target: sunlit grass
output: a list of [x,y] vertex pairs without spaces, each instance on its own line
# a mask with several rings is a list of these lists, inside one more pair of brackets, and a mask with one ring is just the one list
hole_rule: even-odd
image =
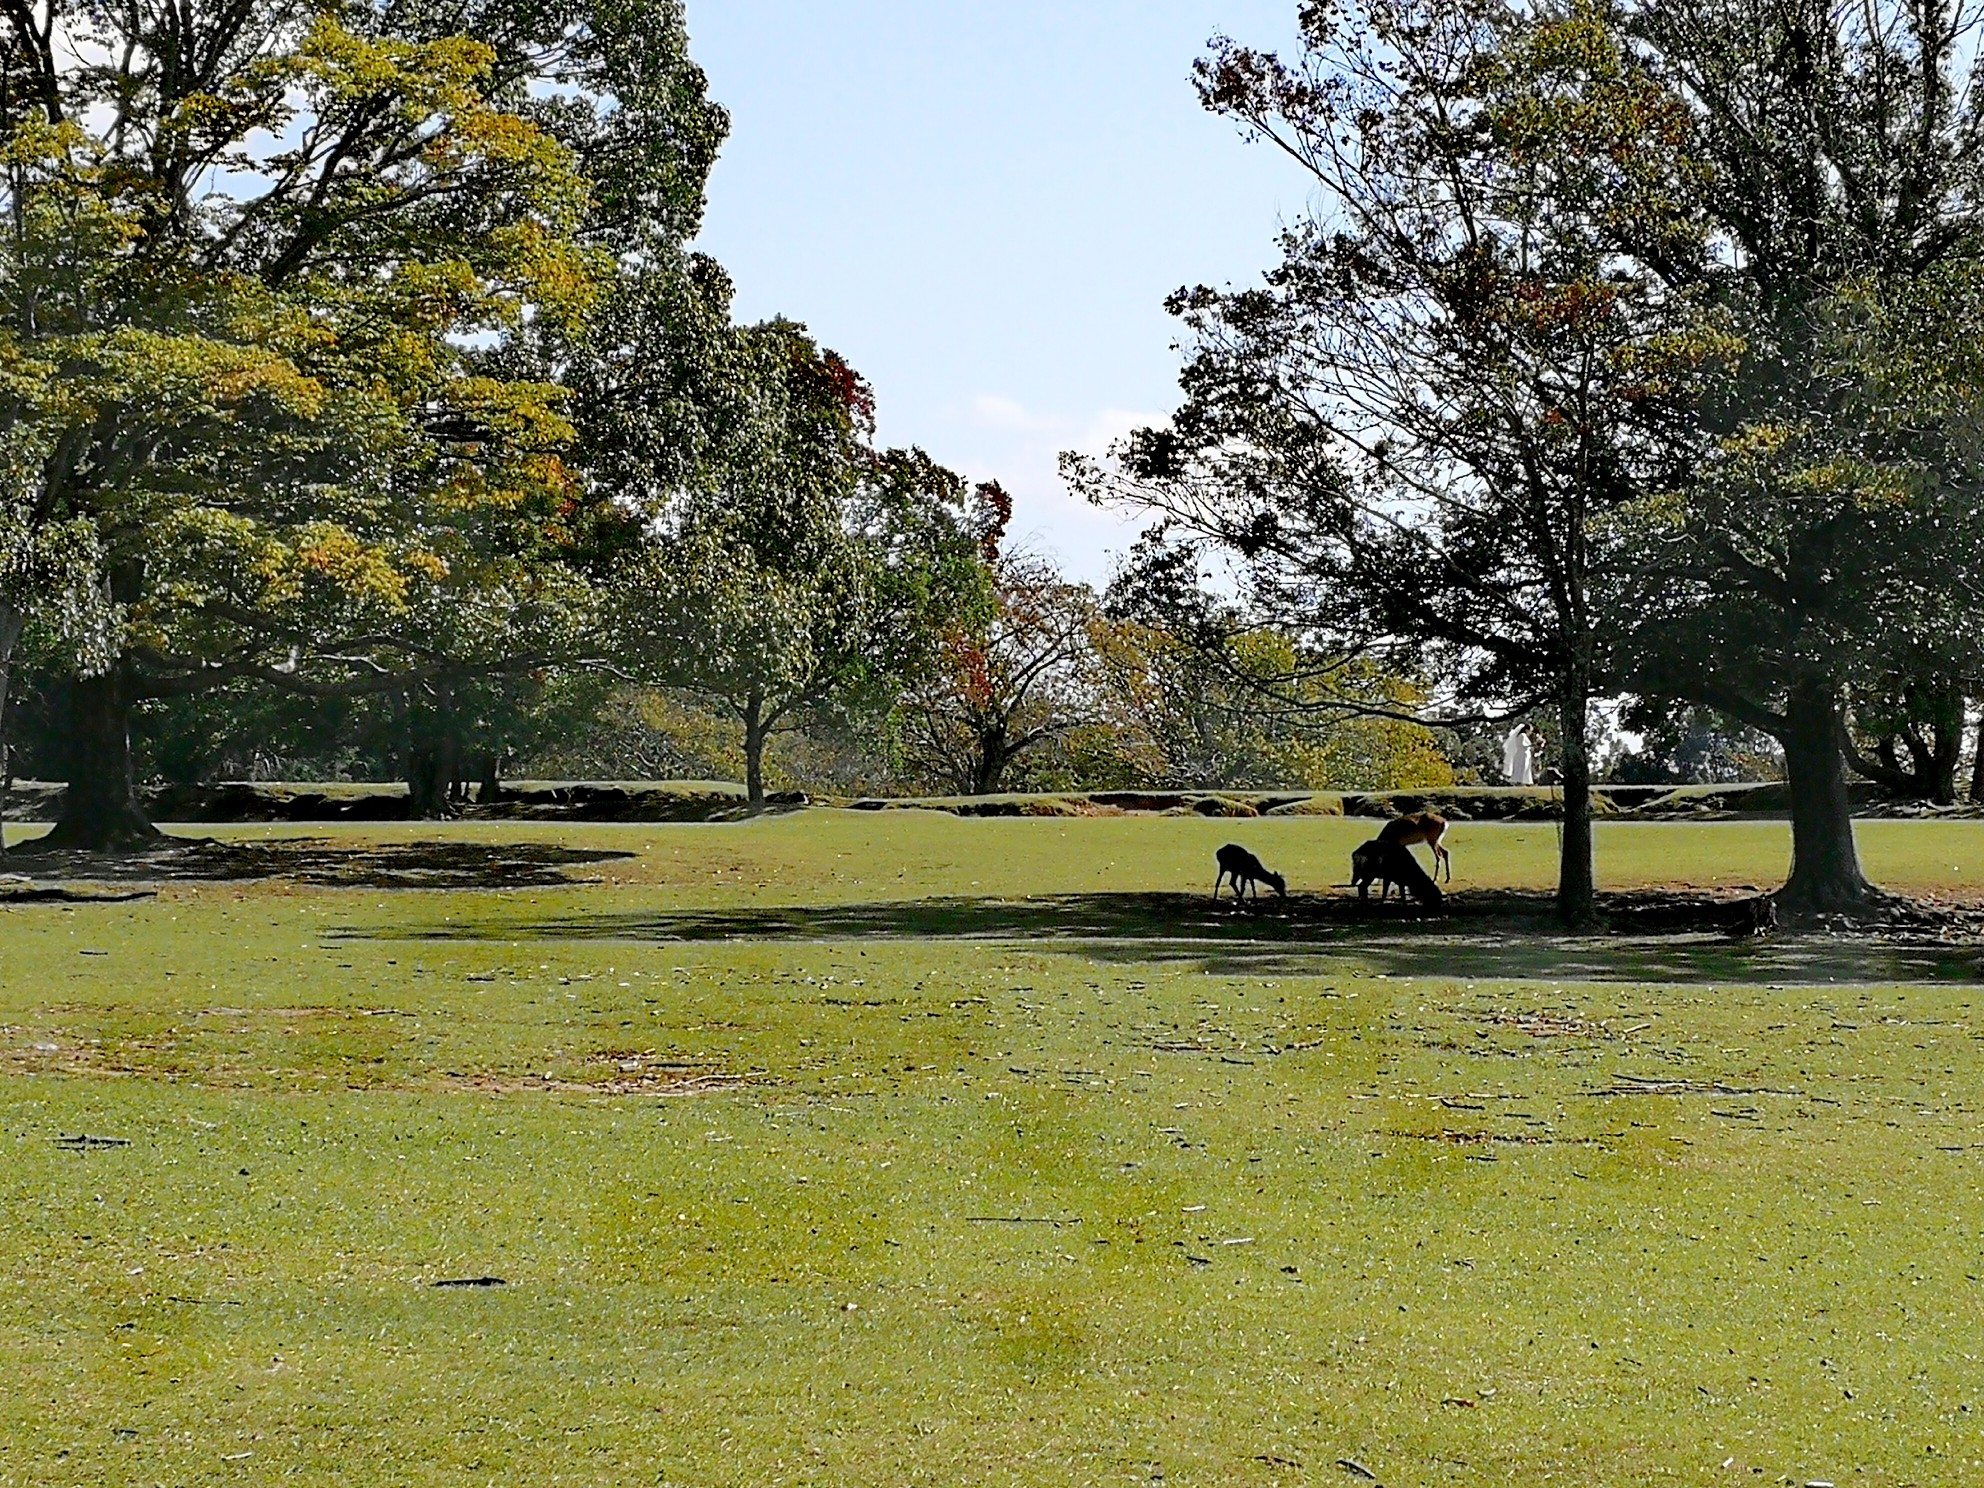
[[[1125,924],[1104,943],[923,934],[661,941],[639,930],[644,915],[1210,890],[1212,848],[1242,840],[1307,891],[1332,883],[1369,822],[987,821],[809,812],[744,827],[340,829],[340,841],[543,839],[632,853],[574,871],[594,883],[502,893],[172,884],[149,903],[0,910],[0,1196],[0,1483],[1349,1483],[1348,1459],[1390,1483],[1978,1482],[1984,1309],[1984,1049],[1974,987],[1691,985],[1522,979],[1240,970]],[[1601,876],[1613,886],[1773,884],[1787,853],[1781,824],[1602,827]],[[1911,892],[1975,893],[1978,826],[1872,823],[1861,834],[1871,872]],[[1455,828],[1460,883],[1547,887],[1555,836],[1551,826]],[[634,929],[604,939],[533,928],[611,919]],[[131,1144],[73,1152],[53,1139],[84,1133]],[[504,1288],[434,1289],[432,1281],[489,1275]]]

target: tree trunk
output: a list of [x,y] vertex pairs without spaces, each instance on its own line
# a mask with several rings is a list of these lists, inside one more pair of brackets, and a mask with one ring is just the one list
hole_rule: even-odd
[[5,821],[12,780],[10,753],[11,695],[11,662],[24,622],[23,614],[14,605],[0,605],[0,854],[6,851]]
[[1948,691],[1929,697],[1924,705],[1920,694],[1912,695],[1910,702],[1930,716],[1912,719],[1899,731],[1877,739],[1872,759],[1859,752],[1849,731],[1843,748],[1846,761],[1859,774],[1898,797],[1948,806],[1957,801],[1957,777],[1963,741],[1963,701],[1960,695]]
[[130,745],[130,714],[136,698],[129,663],[120,660],[101,676],[76,678],[71,689],[70,773],[60,817],[38,846],[105,852],[151,844],[162,836],[151,824],[138,797]]
[[1976,742],[1976,752],[1973,764],[1970,787],[1970,798],[1975,803],[1984,803],[1984,713],[1980,713]]
[[491,750],[480,757],[480,779],[477,800],[482,804],[489,804],[501,800],[503,794],[500,779],[502,750]]
[[763,752],[769,730],[762,719],[762,702],[754,697],[748,702],[743,714],[747,801],[749,808],[754,811],[761,810],[766,802],[763,775]]
[[408,819],[427,820],[443,819],[451,815],[450,793],[454,772],[446,757],[447,750],[437,741],[425,740],[410,746],[405,769],[409,796]]
[[1795,684],[1790,691],[1780,741],[1784,746],[1793,830],[1793,858],[1790,878],[1775,898],[1781,911],[1796,915],[1847,913],[1866,907],[1875,893],[1861,871],[1854,834],[1842,736],[1842,721],[1838,688],[1828,681],[1806,680]]
[[1009,763],[1009,756],[1005,746],[1006,737],[1003,731],[984,733],[980,735],[978,760],[971,792],[974,796],[985,796],[997,793]]
[[449,692],[444,686],[438,689],[431,711],[416,706],[409,709],[409,743],[406,768],[410,819],[437,820],[455,816],[455,791],[460,778],[460,746]]
[[1565,679],[1559,701],[1563,814],[1557,905],[1560,918],[1569,927],[1584,927],[1596,920],[1594,847],[1588,731],[1588,688],[1580,669]]

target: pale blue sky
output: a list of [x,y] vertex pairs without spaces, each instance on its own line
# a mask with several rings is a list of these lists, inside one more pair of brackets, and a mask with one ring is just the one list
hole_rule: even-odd
[[1059,448],[1101,448],[1110,437],[1173,407],[1178,360],[1162,298],[1182,283],[1251,280],[1273,260],[1275,230],[1308,199],[1294,167],[1199,108],[1188,74],[1208,37],[1219,30],[1260,45],[1287,45],[1297,0],[811,0],[688,0],[692,50],[733,119],[733,133],[712,180],[704,245],[735,275],[740,317],[795,316],[876,384],[884,440],[918,445],[974,478],[1000,477],[1020,503],[1016,531],[1084,577],[1102,580],[1128,529],[1066,496],[1053,472]]

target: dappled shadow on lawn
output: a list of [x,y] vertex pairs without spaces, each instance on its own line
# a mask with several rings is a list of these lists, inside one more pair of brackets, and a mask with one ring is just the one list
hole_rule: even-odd
[[[1470,890],[1451,897],[1442,916],[1336,896],[1241,907],[1190,895],[1116,893],[1002,899],[973,897],[854,904],[572,914],[538,920],[461,920],[384,932],[391,939],[541,939],[663,943],[823,942],[869,940],[976,942],[1013,941],[1124,964],[1182,964],[1214,973],[1301,975],[1349,970],[1416,978],[1719,983],[1984,982],[1984,948],[1926,915],[1920,928],[1846,934],[1742,934],[1752,920],[1748,899],[1660,892],[1604,896],[1605,930],[1568,935],[1554,921],[1548,894]],[[379,938],[382,932],[352,929],[352,937]]]
[[67,881],[93,883],[228,882],[283,879],[320,886],[377,889],[500,889],[554,886],[573,882],[568,869],[633,857],[632,853],[575,848],[543,842],[434,841],[386,843],[356,843],[304,838],[257,842],[235,842],[167,837],[150,846],[111,854],[54,850],[6,855],[39,883]]

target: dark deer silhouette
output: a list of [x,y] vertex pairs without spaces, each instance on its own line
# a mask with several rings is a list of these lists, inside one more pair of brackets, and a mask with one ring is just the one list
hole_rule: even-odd
[[1439,905],[1444,897],[1435,880],[1429,877],[1407,848],[1398,842],[1377,838],[1363,844],[1352,853],[1352,882],[1361,899],[1368,899],[1368,884],[1375,879],[1381,882],[1381,903],[1387,899],[1393,886],[1399,886],[1402,902],[1408,895],[1428,905]]
[[1215,884],[1214,899],[1218,897],[1222,884],[1230,875],[1237,899],[1243,897],[1243,885],[1252,890],[1254,899],[1258,900],[1258,884],[1264,882],[1272,886],[1280,898],[1287,898],[1285,879],[1282,875],[1267,870],[1258,858],[1246,849],[1234,844],[1227,844],[1219,849],[1216,855],[1219,871]]
[[1405,847],[1422,842],[1429,846],[1435,858],[1434,874],[1437,879],[1441,867],[1445,868],[1447,881],[1451,883],[1451,861],[1449,851],[1441,844],[1448,825],[1444,818],[1431,811],[1394,818],[1382,828],[1377,841]]

